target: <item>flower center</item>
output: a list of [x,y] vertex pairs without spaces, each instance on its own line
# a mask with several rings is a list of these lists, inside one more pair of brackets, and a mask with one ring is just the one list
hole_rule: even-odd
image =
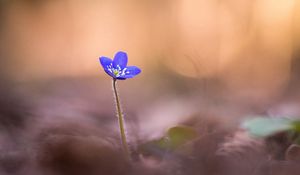
[[111,70],[113,70],[113,74],[117,77],[118,77],[120,72],[118,70],[114,69]]
[[129,73],[128,71],[126,72],[127,68],[124,68],[123,71],[119,65],[117,65],[117,68],[114,68],[111,63],[108,67],[107,65],[107,69],[116,77],[124,76],[126,73]]

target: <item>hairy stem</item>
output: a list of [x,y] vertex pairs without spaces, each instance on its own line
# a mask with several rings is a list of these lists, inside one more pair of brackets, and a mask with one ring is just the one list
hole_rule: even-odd
[[112,82],[114,94],[116,103],[116,107],[118,119],[120,132],[121,140],[123,148],[127,157],[130,158],[130,153],[129,148],[127,143],[126,134],[124,123],[124,115],[123,117],[121,106],[119,97],[118,92],[116,86],[116,79],[113,79],[113,84]]

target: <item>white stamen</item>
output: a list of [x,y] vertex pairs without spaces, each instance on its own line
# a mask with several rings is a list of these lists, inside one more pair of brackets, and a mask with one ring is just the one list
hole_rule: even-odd
[[125,74],[125,70],[126,72],[127,68],[124,68],[121,73],[122,76],[126,75]]
[[121,70],[121,68],[118,64],[117,67],[120,72]]
[[125,72],[128,73],[130,72],[126,71],[128,69],[126,68],[123,69],[123,71],[119,65],[115,66],[118,68],[114,68],[111,63],[110,65],[106,66],[108,71],[114,75],[116,77],[124,76],[125,74]]

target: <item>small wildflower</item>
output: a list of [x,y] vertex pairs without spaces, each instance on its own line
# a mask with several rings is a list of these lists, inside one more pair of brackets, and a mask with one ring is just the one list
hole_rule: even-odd
[[132,78],[139,74],[141,71],[141,69],[135,66],[127,66],[128,58],[126,53],[121,51],[120,51],[115,54],[114,60],[109,59],[111,58],[105,57],[103,56],[99,58],[101,64],[105,72],[114,79],[124,80],[128,78]]
[[107,74],[113,78],[112,80],[113,92],[115,97],[116,107],[117,114],[118,118],[120,132],[120,136],[123,148],[125,153],[129,160],[131,160],[131,154],[129,146],[127,142],[126,133],[125,123],[123,114],[122,113],[121,104],[116,85],[117,80],[124,80],[128,78],[132,78],[139,74],[141,72],[140,68],[139,68],[135,66],[127,66],[128,58],[126,53],[121,51],[120,51],[115,54],[114,60],[109,59],[111,58],[105,57],[103,56],[99,58],[101,64],[104,70]]

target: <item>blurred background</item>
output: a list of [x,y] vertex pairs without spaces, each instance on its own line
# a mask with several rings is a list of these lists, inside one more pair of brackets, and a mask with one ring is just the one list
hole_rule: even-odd
[[[184,171],[206,174],[213,174],[220,159],[215,155],[220,146],[225,145],[231,150],[244,151],[251,156],[241,156],[256,166],[235,157],[230,160],[238,161],[226,170],[220,168],[220,174],[243,174],[248,173],[252,175],[260,158],[269,161],[261,152],[263,144],[249,139],[246,134],[234,134],[244,118],[257,115],[300,117],[300,0],[129,0],[125,1],[107,0],[0,0],[0,173],[22,175],[44,174],[47,169],[74,175],[95,169],[96,174],[121,174],[124,161],[120,156],[118,129],[110,78],[105,73],[100,65],[98,58],[103,55],[112,58],[116,52],[121,50],[127,52],[129,59],[129,65],[136,65],[142,69],[142,73],[133,79],[118,81],[130,142],[135,146],[147,140],[160,137],[169,127],[179,124],[187,124],[195,127],[202,135],[201,140],[196,140],[194,165],[182,157]],[[166,160],[168,166],[174,167],[177,175],[176,157],[172,157]],[[158,161],[150,161],[149,165],[154,168]],[[229,133],[234,136],[232,140],[225,140]],[[240,172],[234,170],[238,167],[242,167]],[[218,165],[226,165],[226,160]],[[163,166],[160,170],[169,170]],[[253,149],[258,154],[252,154]]]
[[209,0],[129,0],[125,1],[93,0],[0,0],[0,58],[1,86],[18,95],[34,108],[33,114],[45,116],[78,116],[82,114],[111,117],[114,111],[110,80],[101,67],[98,60],[99,56],[107,56],[112,58],[118,50],[127,51],[129,58],[129,64],[141,67],[142,73],[134,79],[119,82],[119,88],[126,113],[140,122],[144,132],[152,133],[165,128],[197,113],[212,114],[229,123],[246,115],[259,114],[296,116],[300,114],[298,105],[300,100],[299,85],[300,61],[300,0]]

